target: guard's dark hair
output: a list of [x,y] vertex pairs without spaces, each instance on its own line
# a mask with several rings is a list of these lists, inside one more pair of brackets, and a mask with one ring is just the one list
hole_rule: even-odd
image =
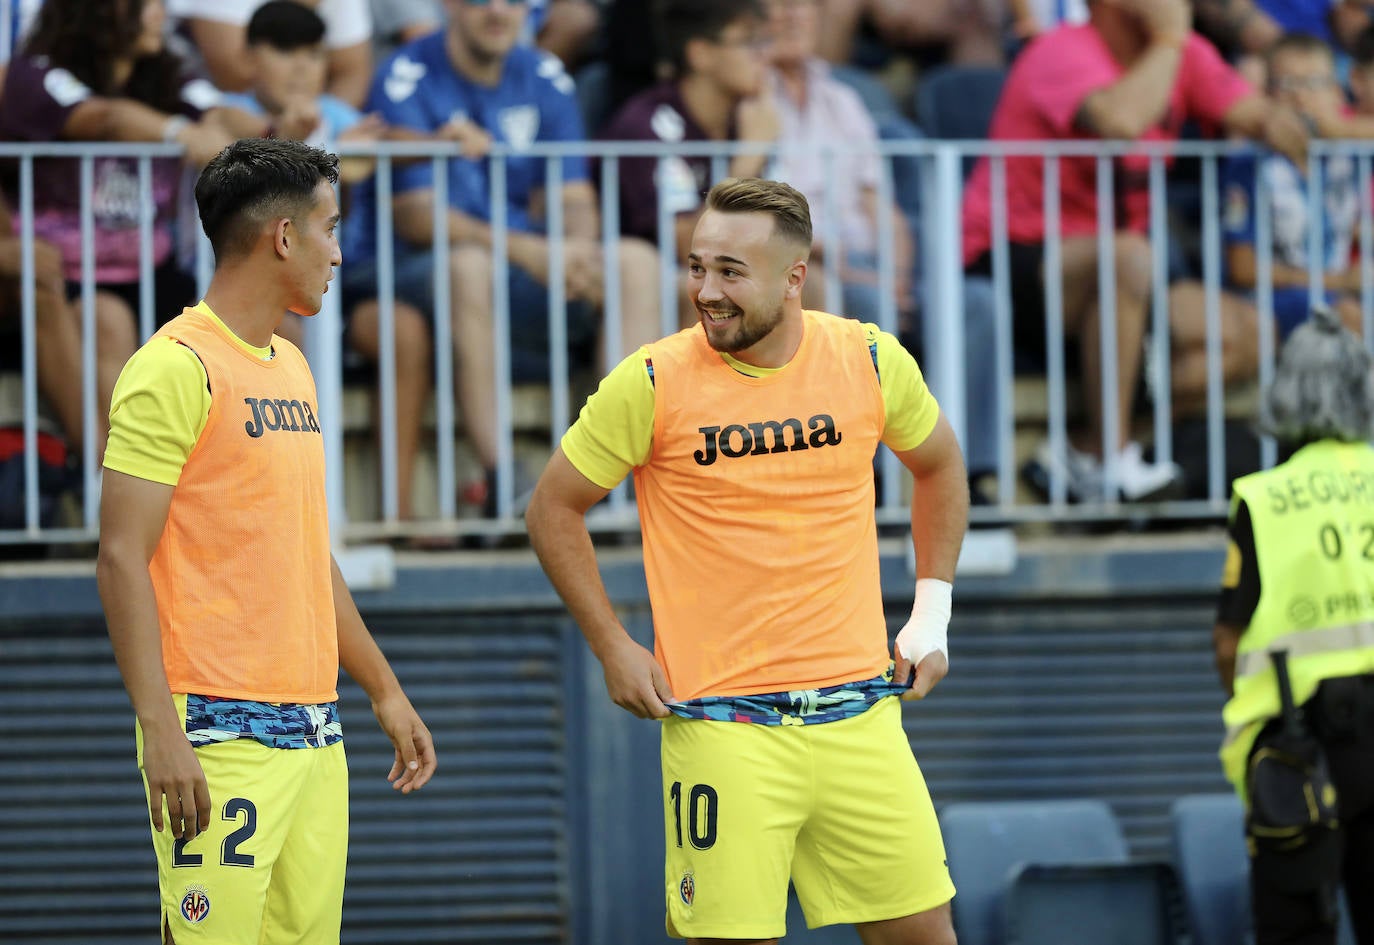
[[322,43],[325,35],[326,25],[316,11],[294,0],[270,0],[256,9],[246,26],[246,41],[248,45],[265,44],[283,52],[288,52]]
[[130,98],[165,112],[180,111],[181,80],[184,64],[177,56],[165,50],[136,58],[131,76],[123,86],[115,86],[114,63],[129,53],[141,34],[144,0],[45,0],[23,48],[24,56],[46,57],[53,66],[67,70],[99,96]]
[[728,178],[715,184],[708,193],[705,205],[707,209],[728,213],[747,213],[760,212],[770,214],[774,220],[774,233],[794,243],[808,252],[812,244],[813,231],[808,202],[804,195],[786,183],[758,178]]
[[687,45],[694,40],[716,40],[727,27],[742,19],[755,19],[762,23],[767,16],[761,0],[659,0],[655,18],[656,41],[660,59],[670,64],[674,79],[682,77],[687,71]]
[[338,182],[338,159],[336,155],[295,141],[260,138],[239,139],[221,151],[201,172],[195,188],[195,197],[204,230],[219,260],[250,250],[262,226],[270,220],[285,217],[296,219],[309,212],[315,202],[315,191],[321,181]]

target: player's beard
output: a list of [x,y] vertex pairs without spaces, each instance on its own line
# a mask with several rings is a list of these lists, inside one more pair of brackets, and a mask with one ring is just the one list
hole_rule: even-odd
[[708,342],[715,350],[732,354],[747,350],[767,336],[783,319],[783,310],[780,303],[769,315],[761,315],[747,312],[735,306],[726,308],[715,306],[705,310],[736,315],[734,319],[719,327],[710,326],[708,315],[702,313],[701,317]]

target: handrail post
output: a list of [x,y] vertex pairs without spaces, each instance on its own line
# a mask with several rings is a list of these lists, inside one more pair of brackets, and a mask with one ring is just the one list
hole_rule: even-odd
[[927,235],[922,254],[928,263],[925,275],[927,304],[922,323],[925,358],[923,369],[959,442],[966,443],[966,408],[964,366],[962,235],[962,176],[960,147],[951,143],[937,144],[928,168]]

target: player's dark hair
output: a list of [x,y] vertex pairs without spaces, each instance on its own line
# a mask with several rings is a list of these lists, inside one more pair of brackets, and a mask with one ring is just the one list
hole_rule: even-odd
[[1374,64],[1374,23],[1360,30],[1351,46],[1350,52],[1352,63],[1359,67],[1367,67]]
[[326,29],[324,21],[314,10],[294,0],[270,0],[257,8],[247,24],[246,41],[249,46],[265,44],[283,52],[288,52],[322,43]]
[[135,59],[133,70],[125,85],[116,87],[114,63],[128,54],[141,35],[144,0],[46,0],[40,8],[32,30],[23,47],[24,56],[46,57],[53,66],[67,70],[99,96],[130,98],[165,112],[179,112],[183,63],[177,56],[165,50]]
[[309,212],[315,203],[315,191],[321,181],[338,182],[338,159],[336,155],[296,141],[260,138],[239,139],[221,151],[201,172],[195,188],[195,197],[204,230],[219,260],[251,250],[260,229],[267,221],[284,217],[296,219]]
[[675,79],[684,76],[687,70],[687,45],[694,40],[714,41],[732,24],[741,20],[756,20],[762,23],[766,16],[761,0],[659,0],[655,13],[656,41],[660,59],[669,64]]
[[747,213],[760,212],[770,214],[774,220],[774,233],[806,250],[811,248],[813,233],[808,201],[804,195],[786,183],[758,178],[729,178],[719,182],[711,188],[706,199],[706,209],[729,213]]

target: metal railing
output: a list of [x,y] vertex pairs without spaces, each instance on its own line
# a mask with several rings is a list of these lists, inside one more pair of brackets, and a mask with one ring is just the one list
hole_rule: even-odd
[[[922,368],[962,442],[973,432],[995,443],[995,504],[974,510],[973,518],[1008,522],[1220,517],[1226,510],[1225,389],[1222,378],[1221,299],[1223,276],[1218,162],[1244,146],[1225,143],[1008,142],[881,141],[877,205],[920,199],[918,234]],[[1048,501],[1028,500],[1017,484],[1017,403],[1006,187],[1008,158],[1033,156],[1044,160],[1046,364],[1046,437],[1061,454],[1068,441],[1070,369],[1066,363],[1060,203],[1065,158],[1095,158],[1099,234],[1115,233],[1114,160],[1125,154],[1147,155],[1150,204],[1148,237],[1153,256],[1148,370],[1155,372],[1150,424],[1156,454],[1162,461],[1174,457],[1169,371],[1169,161],[1187,157],[1200,161],[1202,278],[1206,302],[1206,496],[1200,499],[1128,505],[1114,499],[1072,503],[1062,477],[1050,475]],[[348,518],[345,495],[359,486],[345,481],[344,376],[338,293],[327,293],[321,315],[307,321],[306,347],[317,381],[328,462],[331,517],[338,541],[418,534],[520,533],[524,483],[517,482],[507,282],[510,228],[504,201],[509,150],[497,145],[489,157],[495,337],[497,445],[496,518],[461,515],[457,498],[459,425],[452,394],[455,367],[449,319],[450,291],[445,161],[458,156],[452,143],[342,144],[339,154],[375,158],[380,353],[377,373],[380,485],[376,516]],[[95,358],[94,161],[118,155],[136,160],[141,204],[137,233],[143,287],[137,316],[140,340],[154,331],[151,160],[179,155],[176,146],[111,144],[0,144],[0,159],[16,160],[24,275],[20,283],[24,528],[0,531],[0,544],[86,542],[97,538],[99,488],[95,456],[82,456],[79,522],[50,528],[40,526],[36,438],[41,415],[37,386],[33,239],[34,161],[76,159],[81,186],[82,278],[76,304],[81,312],[85,441],[92,442],[96,424]],[[388,193],[396,160],[430,160],[434,171],[434,400],[432,432],[436,509],[422,521],[398,518],[395,407],[396,392],[393,223]],[[599,158],[601,233],[605,264],[602,363],[591,367],[597,377],[618,362],[623,309],[618,272],[619,177],[624,159],[705,156],[718,180],[734,154],[776,152],[763,144],[591,142],[535,145],[520,154],[551,158],[580,154]],[[961,204],[965,160],[986,155],[992,182],[992,351],[966,352]],[[550,240],[548,317],[547,446],[551,451],[575,414],[578,371],[567,353],[563,243]],[[1312,155],[1355,154],[1360,178],[1359,259],[1365,338],[1374,340],[1374,233],[1370,188],[1374,144],[1315,142]],[[1104,317],[1101,337],[1104,474],[1109,487],[1115,482],[1117,369],[1114,319]],[[1255,306],[1262,325],[1273,320],[1271,228],[1265,178],[1258,174]],[[658,238],[661,324],[665,333],[677,328],[678,266],[672,218],[660,199]],[[895,235],[891,215],[880,212],[876,243],[880,328],[897,331]],[[1311,300],[1321,299],[1322,178],[1319,160],[1307,169]],[[899,463],[884,449],[877,516],[883,524],[907,522]],[[594,531],[636,531],[634,503],[623,486],[588,517]],[[1099,305],[1113,312],[1112,240],[1099,238]],[[827,309],[840,312],[841,264],[838,252],[823,255]],[[838,203],[833,189],[826,193],[819,240],[838,245]],[[1260,331],[1256,378],[1262,388],[1272,373],[1275,351],[1268,331]],[[899,193],[892,173],[895,160],[919,169],[919,194]],[[200,235],[194,271],[202,293],[214,265],[207,241]],[[970,401],[990,397],[992,428],[970,431]],[[544,179],[549,194],[562,192],[562,162],[548,159]],[[548,200],[549,233],[562,230],[560,201]],[[855,149],[837,141],[821,151],[828,164]],[[1273,465],[1276,447],[1264,440],[1261,463]]]

